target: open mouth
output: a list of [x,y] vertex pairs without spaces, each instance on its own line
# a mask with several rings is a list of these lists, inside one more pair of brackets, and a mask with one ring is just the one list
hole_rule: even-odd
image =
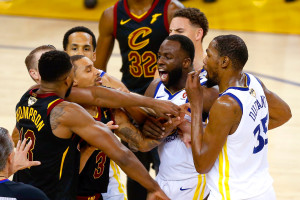
[[168,72],[165,71],[161,69],[159,69],[159,74],[162,81],[164,82],[168,80]]
[[102,78],[101,77],[97,77],[95,80],[95,84],[98,86],[102,85]]

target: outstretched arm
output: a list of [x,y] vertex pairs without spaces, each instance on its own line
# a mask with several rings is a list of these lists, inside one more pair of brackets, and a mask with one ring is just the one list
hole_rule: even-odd
[[274,128],[278,127],[287,122],[292,116],[292,114],[289,105],[278,96],[274,93],[267,89],[264,84],[260,81],[260,82],[262,85],[267,99],[269,110],[269,122],[268,129],[270,130]]
[[138,182],[143,186],[150,192],[153,193],[157,192],[165,198],[161,199],[168,199],[161,190],[158,185],[151,177],[148,172],[129,149],[128,149],[117,139],[106,125],[102,123],[95,121],[86,110],[79,106],[79,105],[67,102],[63,102],[59,104],[51,111],[50,118],[51,127],[54,134],[58,137],[67,138],[71,137],[72,133],[75,133],[91,145],[102,150],[105,154],[117,163],[127,175]]
[[96,56],[96,60],[94,63],[95,67],[104,71],[106,71],[108,62],[113,50],[114,44],[113,27],[114,22],[113,11],[113,7],[110,7],[105,10],[102,15],[99,24],[99,37],[97,41]]
[[180,108],[174,104],[168,101],[157,100],[152,98],[142,96],[142,95],[128,93],[108,88],[102,87],[77,88],[76,88],[73,87],[70,96],[66,99],[69,101],[75,102],[82,105],[98,105],[96,106],[115,108],[136,106],[149,107],[155,110],[158,116],[165,117],[169,114],[176,116],[180,115],[179,114]]

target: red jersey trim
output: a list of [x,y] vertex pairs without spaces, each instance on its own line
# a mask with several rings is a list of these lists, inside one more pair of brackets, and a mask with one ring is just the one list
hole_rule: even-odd
[[171,1],[172,0],[167,0],[164,6],[164,12],[163,10],[164,16],[164,25],[167,32],[169,33],[169,29],[168,14],[168,7]]
[[55,100],[49,104],[47,111],[47,115],[48,117],[51,111],[55,106],[65,100],[62,99],[57,99]]
[[147,18],[152,12],[156,6],[158,4],[159,0],[155,0],[151,7],[147,12],[147,14],[143,16],[143,17],[139,19],[134,16],[131,14],[127,4],[127,0],[124,0],[123,3],[124,3],[124,7],[126,12],[129,16],[132,19],[137,22],[140,22]]
[[113,13],[114,11],[113,15],[114,19],[113,17],[113,24],[114,22],[113,27],[113,35],[116,39],[117,27],[117,7],[119,2],[118,0],[114,6],[114,8]]
[[52,96],[58,96],[58,95],[54,93],[50,93],[40,94],[34,93],[40,88],[36,88],[31,90],[30,90],[29,94],[32,96],[34,96],[38,98],[44,98]]

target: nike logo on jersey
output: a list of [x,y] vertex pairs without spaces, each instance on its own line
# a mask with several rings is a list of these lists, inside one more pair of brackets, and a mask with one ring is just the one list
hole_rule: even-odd
[[188,190],[193,188],[182,188],[181,186],[180,191],[183,191]]
[[120,24],[121,25],[123,25],[127,23],[131,20],[131,18],[125,21],[122,20],[124,19],[121,19]]
[[160,16],[163,14],[160,13],[152,15],[152,19],[150,23],[151,24],[152,24],[158,19],[156,18]]

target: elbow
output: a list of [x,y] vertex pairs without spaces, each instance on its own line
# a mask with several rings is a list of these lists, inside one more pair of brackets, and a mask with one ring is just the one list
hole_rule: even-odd
[[207,165],[202,163],[204,162],[199,163],[201,162],[195,162],[194,160],[194,163],[196,170],[199,174],[204,174],[208,173],[211,169],[213,165]]

